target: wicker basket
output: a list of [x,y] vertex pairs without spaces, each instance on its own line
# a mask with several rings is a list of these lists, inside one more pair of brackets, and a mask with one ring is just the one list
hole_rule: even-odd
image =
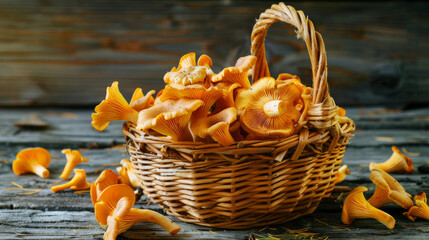
[[311,213],[316,209],[321,199],[330,195],[347,144],[356,126],[350,119],[338,117],[338,108],[329,94],[327,83],[327,64],[325,47],[321,35],[315,31],[312,22],[306,18],[303,12],[281,3],[272,7],[261,14],[253,29],[251,53],[257,57],[253,72],[253,80],[270,75],[265,57],[264,39],[269,26],[278,21],[288,23],[295,27],[299,38],[305,41],[310,57],[313,75],[313,85],[312,102],[308,112],[308,120],[306,125],[299,133],[283,139],[242,141],[230,146],[222,146],[218,144],[197,142],[177,142],[160,137],[152,136],[136,130],[134,125],[128,122],[124,124],[123,132],[126,136],[128,150],[145,194],[154,202],[163,207],[167,213],[183,221],[206,226],[230,229],[242,229],[286,222]]

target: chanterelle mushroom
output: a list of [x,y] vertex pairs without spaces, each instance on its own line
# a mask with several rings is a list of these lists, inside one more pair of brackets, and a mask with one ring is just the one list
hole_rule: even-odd
[[198,63],[198,67],[195,59],[197,55],[193,52],[192,52],[185,55],[180,59],[178,68],[173,67],[171,71],[165,74],[164,79],[165,83],[169,84],[170,83],[174,83],[183,85],[187,85],[200,83],[201,84],[205,84],[207,74],[212,74],[210,67],[212,63],[211,59],[207,55],[203,55],[199,58]]
[[92,186],[86,180],[86,174],[84,169],[74,169],[74,173],[75,173],[74,177],[68,182],[64,184],[60,185],[56,185],[51,187],[51,191],[55,193],[56,192],[70,188],[73,190],[81,190],[88,189]]
[[200,107],[204,105],[203,101],[196,99],[189,99],[183,98],[176,100],[170,99],[144,110],[140,112],[137,126],[137,130],[145,131],[151,129],[164,135],[176,140],[192,140],[192,136],[188,128],[189,119],[191,118],[192,113]]
[[118,170],[119,176],[119,182],[121,183],[125,183],[135,188],[139,187],[139,181],[138,176],[134,173],[135,169],[132,165],[131,161],[128,159],[124,159],[120,162],[122,166],[122,167],[119,172]]
[[230,107],[220,112],[210,116],[197,119],[191,123],[191,128],[194,134],[202,138],[204,138],[208,135],[212,137],[215,141],[225,146],[235,143],[235,141],[231,135],[229,128],[230,124],[236,120],[237,112],[235,107]]
[[133,225],[139,222],[149,222],[157,224],[164,228],[172,235],[176,234],[181,228],[166,217],[152,210],[131,208],[135,202],[135,196],[131,187],[125,184],[118,184],[107,187],[100,195],[94,207],[95,209],[95,215],[99,224],[103,226],[108,225],[104,238],[105,239],[115,239],[117,235],[129,229]]
[[390,158],[383,163],[375,163],[371,162],[369,167],[372,172],[373,168],[377,167],[385,171],[386,172],[393,172],[410,173],[414,172],[414,169],[412,160],[401,152],[396,146],[392,146],[392,150],[393,152]]
[[66,155],[67,162],[64,168],[62,174],[61,172],[60,178],[64,179],[64,180],[68,179],[70,175],[73,170],[79,163],[88,161],[88,158],[83,158],[82,154],[79,151],[75,150],[67,149],[63,149],[62,152],[63,153]]
[[221,82],[226,83],[229,85],[231,85],[235,83],[238,83],[241,87],[245,89],[249,89],[251,87],[250,82],[248,78],[248,72],[252,67],[256,61],[256,57],[254,56],[246,56],[238,59],[235,66],[234,67],[230,67],[223,69],[220,73],[213,76],[211,80],[215,83]]
[[348,165],[342,165],[338,171],[338,173],[336,175],[337,178],[334,183],[335,184],[342,182],[346,177],[346,176],[350,174],[350,169],[349,171]]
[[91,123],[94,128],[99,131],[102,131],[106,129],[111,121],[119,121],[124,120],[132,122],[137,123],[138,116],[138,112],[130,106],[121,93],[119,92],[118,83],[117,81],[113,82],[111,87],[107,87],[106,94],[106,98],[100,104],[95,107],[95,113],[92,114],[92,121]]
[[344,224],[351,224],[355,218],[371,218],[375,219],[383,224],[390,229],[393,229],[395,225],[395,219],[390,215],[376,208],[366,201],[365,197],[362,193],[368,190],[366,187],[360,186],[352,190],[347,197],[344,202],[341,219]]
[[413,206],[407,211],[409,212],[405,212],[402,214],[410,219],[410,220],[415,221],[416,218],[419,217],[424,219],[429,220],[429,207],[427,203],[427,200],[425,192],[421,192],[421,193],[414,196],[414,199],[417,206]]
[[30,172],[35,174],[43,178],[47,178],[49,175],[49,170],[45,169],[50,165],[50,154],[46,149],[42,148],[29,148],[21,151],[16,155],[16,160],[14,160],[12,165],[13,171],[16,175],[19,175]]
[[384,171],[378,168],[374,168],[371,172],[369,176],[372,181],[376,186],[375,191],[373,195],[368,201],[372,206],[376,207],[380,207],[388,203],[392,202],[396,203],[405,209],[409,209],[413,204],[411,199],[411,195],[406,192],[404,188],[400,185],[398,181]]
[[91,186],[90,191],[91,199],[94,206],[95,204],[97,199],[103,190],[109,186],[113,185],[118,184],[119,175],[115,173],[112,170],[108,169],[102,172]]
[[130,102],[131,107],[137,111],[139,111],[138,112],[142,110],[150,107],[153,106],[155,100],[152,95],[155,93],[155,89],[150,91],[145,95],[144,96],[141,88],[137,88],[134,92],[132,98]]
[[266,77],[253,84],[251,88],[247,90],[243,90],[237,94],[236,101],[236,106],[239,112],[240,118],[240,122],[243,128],[256,138],[262,139],[267,138],[277,138],[290,136],[294,132],[295,127],[303,113],[300,110],[307,109],[303,106],[299,106],[300,111],[296,108],[298,103],[302,104],[301,97],[301,87],[292,81],[277,81],[270,77]]
[[170,99],[179,99],[184,98],[201,100],[205,103],[193,113],[194,118],[199,118],[206,117],[209,113],[210,109],[217,100],[223,96],[222,90],[216,87],[211,87],[207,88],[201,85],[194,84],[185,86],[177,84],[171,83],[165,87],[164,91],[160,97],[161,101],[164,101]]

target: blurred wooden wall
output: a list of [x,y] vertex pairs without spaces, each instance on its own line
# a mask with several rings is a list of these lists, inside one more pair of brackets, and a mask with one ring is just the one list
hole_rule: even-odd
[[[79,1],[29,0],[25,1],[1,0],[0,5],[0,106],[93,106],[104,98],[106,86],[118,80],[120,89],[128,99],[136,87],[142,87],[145,91],[163,88],[163,75],[176,65],[183,54],[193,51],[199,55],[205,53],[212,57],[215,71],[233,65],[238,57],[249,54],[251,29],[258,15],[276,1],[241,1],[235,0],[213,1]],[[323,35],[328,53],[329,79],[332,94],[339,105],[365,105],[411,103],[429,104],[429,4],[425,2],[387,1],[377,2],[366,1],[361,2],[290,1],[286,3],[304,11],[314,23],[318,31]],[[272,75],[287,72],[299,75],[306,83],[310,83],[310,65],[304,43],[293,36],[293,29],[285,24],[276,24],[268,31],[267,48]]]

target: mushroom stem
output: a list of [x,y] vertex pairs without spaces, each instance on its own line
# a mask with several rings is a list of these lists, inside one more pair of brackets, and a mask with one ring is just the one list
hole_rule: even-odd
[[171,220],[169,219],[165,216],[157,212],[150,210],[146,209],[142,209],[132,208],[128,214],[126,215],[132,215],[136,217],[134,222],[148,222],[156,224],[162,227],[172,235],[174,235],[182,229],[175,223]]
[[55,193],[56,192],[70,188],[73,190],[79,190],[86,189],[90,188],[91,185],[86,181],[86,174],[84,170],[82,169],[76,169],[74,170],[75,174],[74,177],[68,182],[61,185],[52,186],[51,189],[51,191]]
[[73,181],[69,181],[69,182],[59,185],[53,186],[51,187],[51,191],[55,193],[56,192],[64,190],[68,188],[69,188],[74,185],[74,182]]
[[86,162],[90,159],[86,158],[83,158],[80,152],[76,150],[67,149],[63,149],[62,152],[63,153],[66,155],[67,162],[63,170],[63,171],[59,177],[65,180],[67,180],[75,167],[82,162]]
[[355,218],[371,218],[375,219],[390,229],[393,229],[395,225],[395,219],[391,216],[383,211],[372,206],[364,197],[363,192],[367,191],[367,187],[359,186],[352,190],[347,197],[344,202],[341,219],[344,224],[351,224]]
[[33,168],[34,173],[39,176],[43,178],[47,178],[49,175],[49,170],[48,170],[44,167],[41,165],[34,165]]
[[396,146],[392,146],[392,150],[393,152],[390,158],[384,162],[382,163],[375,163],[371,162],[369,166],[370,170],[371,171],[377,167],[389,173],[390,172],[410,173],[414,172],[414,168],[412,160],[408,157],[403,154]]
[[269,117],[276,117],[281,115],[285,113],[287,109],[287,105],[284,101],[278,100],[273,100],[266,103],[263,108],[264,113]]
[[392,229],[394,228],[396,222],[394,218],[390,215],[383,211],[374,207],[373,206],[371,212],[370,216],[386,226],[387,228]]

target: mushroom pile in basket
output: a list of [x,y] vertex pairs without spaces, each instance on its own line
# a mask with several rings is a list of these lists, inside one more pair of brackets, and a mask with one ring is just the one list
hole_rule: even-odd
[[[206,55],[200,56],[197,62],[195,53],[188,53],[181,58],[178,67],[174,67],[164,75],[165,87],[153,98],[154,90],[149,91],[145,96],[140,88],[136,89],[129,104],[119,91],[117,82],[113,83],[107,90],[106,98],[95,108],[95,112],[92,116],[92,126],[97,130],[101,131],[107,128],[110,121],[126,120],[136,124],[137,129],[153,135],[161,135],[177,141],[189,141],[216,142],[222,145],[230,145],[246,139],[267,139],[287,137],[298,132],[306,123],[306,116],[311,97],[312,89],[303,85],[298,76],[289,74],[280,74],[277,79],[267,77],[255,80],[251,84],[248,76],[256,60],[256,56],[248,56],[238,59],[234,67],[229,67],[216,74],[211,69],[212,59]],[[340,107],[339,115],[344,116],[345,112]]]

